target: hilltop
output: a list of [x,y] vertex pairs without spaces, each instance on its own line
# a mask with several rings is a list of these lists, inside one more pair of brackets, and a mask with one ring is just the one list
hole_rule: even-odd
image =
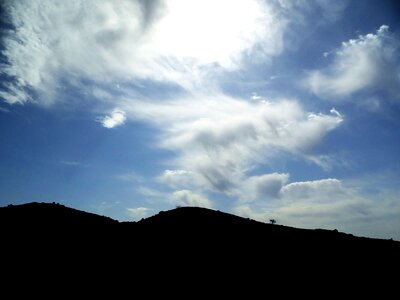
[[[291,284],[317,287],[321,284],[341,291],[348,290],[350,281],[356,280],[373,280],[375,286],[379,280],[386,286],[393,280],[388,270],[397,269],[400,250],[400,243],[396,241],[365,238],[330,230],[309,230],[264,223],[218,211],[194,207],[183,207],[162,212],[137,222],[119,222],[106,217],[77,210],[57,204],[41,203],[31,203],[0,208],[0,252],[2,273],[6,275],[5,286],[12,286],[17,282],[23,284],[38,282],[39,290],[43,291],[49,288],[38,275],[43,273],[47,281],[65,288],[71,279],[85,285],[90,281],[95,283],[96,290],[121,288],[121,281],[127,287],[154,286],[160,284],[172,286],[173,290],[206,291],[217,291],[234,295],[239,291],[248,295],[258,295],[261,287],[266,286],[273,290],[278,286],[290,288]],[[357,285],[351,284],[350,289],[359,293]],[[95,282],[103,282],[100,286]]]
[[119,222],[108,217],[86,212],[71,208],[55,203],[38,203],[34,202],[20,205],[11,205],[0,208],[0,224],[3,229],[3,233],[9,233],[35,230],[40,228],[42,234],[54,230],[65,232],[80,231],[90,229],[94,233],[98,232],[103,234],[112,230],[113,234],[132,234],[143,237],[150,235],[173,239],[194,240],[200,238],[236,239],[234,240],[244,239],[248,242],[260,243],[268,241],[288,244],[295,243],[300,241],[310,243],[314,246],[330,244],[337,246],[344,242],[346,246],[369,245],[374,246],[399,245],[400,243],[395,241],[360,237],[356,237],[350,234],[343,233],[336,231],[318,229],[312,230],[264,223],[223,212],[205,208],[193,207],[181,207],[166,211],[162,211],[155,215],[136,222]]

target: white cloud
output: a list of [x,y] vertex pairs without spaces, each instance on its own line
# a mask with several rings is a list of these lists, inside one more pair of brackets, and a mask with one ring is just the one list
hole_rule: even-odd
[[368,88],[379,89],[383,91],[388,92],[398,97],[400,80],[399,74],[400,74],[399,58],[400,42],[394,35],[389,32],[389,27],[383,24],[375,34],[360,35],[357,39],[352,39],[347,42],[343,42],[340,48],[334,52],[332,62],[326,69],[311,71],[304,82],[305,86],[318,96],[325,98],[345,98],[357,92]]
[[134,190],[140,194],[146,197],[149,197],[162,198],[166,196],[166,194],[155,189],[143,186],[139,186]]
[[200,194],[195,193],[189,190],[180,190],[174,192],[171,197],[171,201],[176,205],[181,206],[192,206],[209,208],[213,208],[213,205],[211,201],[202,195]]
[[[63,87],[66,83],[78,89],[80,80],[84,79],[93,84],[106,84],[131,81],[137,79],[149,79],[155,81],[168,81],[188,89],[201,88],[206,80],[209,87],[213,81],[207,79],[221,69],[235,69],[240,67],[242,56],[252,54],[266,58],[279,54],[283,48],[282,38],[285,27],[285,21],[277,17],[269,4],[255,0],[217,1],[207,0],[190,2],[178,0],[140,1],[123,0],[116,2],[111,0],[99,1],[71,1],[29,0],[14,1],[8,0],[4,6],[14,29],[7,31],[3,38],[5,49],[3,53],[7,62],[1,65],[2,72],[15,81],[2,83],[4,88],[0,95],[8,103],[24,103],[28,101],[35,101],[41,104],[50,104],[62,98]],[[40,96],[32,99],[28,89],[32,89]]]
[[191,172],[184,170],[165,170],[162,175],[158,178],[161,182],[166,184],[171,187],[176,188],[183,187],[187,187],[191,185],[193,181],[193,175]]
[[333,107],[330,111],[330,113],[331,113],[341,118],[342,118],[342,115],[334,108]]
[[388,197],[387,192],[377,197],[377,199],[372,199],[365,195],[360,186],[345,186],[339,179],[324,179],[312,181],[295,182],[284,185],[275,199],[271,198],[266,201],[262,199],[255,202],[237,202],[233,212],[245,217],[250,217],[265,222],[272,218],[277,220],[280,224],[297,227],[312,228],[338,229],[345,232],[350,232],[362,236],[370,236],[400,239],[399,235],[395,228],[399,228],[400,224],[398,217],[400,210],[400,203],[397,196]]
[[128,215],[134,219],[139,220],[139,219],[147,217],[152,210],[152,209],[145,207],[138,207],[134,208],[126,208]]
[[253,176],[249,177],[246,181],[244,181],[240,190],[242,192],[241,199],[245,201],[254,200],[259,200],[266,201],[277,198],[283,186],[285,185],[289,178],[288,174],[271,173],[257,176]]
[[255,92],[253,92],[251,98],[253,100],[258,101],[256,100],[260,100],[263,98],[260,96]]
[[[251,57],[253,63],[261,59],[264,63],[284,50],[283,38],[290,18],[282,12],[276,3],[254,0],[218,0],[189,1],[184,0],[136,1],[49,1],[7,1],[6,10],[16,28],[4,36],[5,56],[7,63],[1,70],[15,81],[6,84],[6,91],[1,95],[8,103],[23,103],[31,100],[27,90],[32,89],[40,96],[34,100],[46,105],[58,100],[64,84],[87,91],[100,103],[98,107],[117,107],[99,120],[104,127],[111,128],[122,125],[129,119],[151,123],[159,132],[159,146],[174,151],[176,155],[172,170],[165,171],[158,179],[181,192],[176,194],[183,199],[200,199],[199,194],[189,194],[188,189],[213,191],[241,197],[240,188],[247,188],[255,199],[266,193],[272,198],[288,178],[284,173],[249,177],[248,172],[263,164],[267,164],[283,153],[317,162],[322,159],[309,151],[330,131],[338,127],[343,118],[336,110],[324,114],[305,111],[296,100],[275,99],[267,102],[254,92],[252,101],[225,96],[219,92],[217,76],[221,76],[221,72],[239,69]],[[154,88],[161,82],[168,82],[182,87],[188,91],[186,98],[147,99],[123,83],[138,84],[138,80],[148,80]],[[88,82],[83,88],[82,81]]]
[[161,131],[159,144],[163,147],[176,152],[177,157],[173,164],[183,171],[168,171],[162,175],[164,182],[181,186],[188,181],[195,183],[198,187],[229,194],[235,193],[236,185],[243,180],[246,173],[257,165],[267,163],[283,153],[289,153],[310,160],[314,158],[310,151],[314,145],[319,143],[328,132],[338,127],[342,121],[342,117],[335,113],[328,115],[305,112],[296,101],[278,100],[274,102],[256,103],[232,98],[216,94],[213,98],[200,97],[170,101],[148,103],[140,105],[133,104],[124,108],[131,117],[152,123],[158,127]]
[[281,15],[289,19],[293,26],[291,29],[298,35],[303,36],[298,30],[299,28],[304,29],[304,25],[313,27],[314,28],[337,22],[343,15],[343,13],[349,2],[348,0],[339,0],[335,1],[323,0],[278,0],[270,2],[274,3]]
[[[207,80],[223,69],[231,70],[240,67],[244,56],[268,58],[280,54],[283,49],[283,36],[288,22],[279,12],[276,5],[256,0],[218,1],[207,0],[190,3],[181,0],[151,1],[121,1],[117,4],[112,1],[59,2],[30,0],[32,1],[7,2],[7,11],[17,28],[5,36],[5,53],[8,63],[3,70],[8,76],[15,77],[16,81],[8,86],[10,93],[2,94],[7,102],[29,102],[25,88],[31,88],[41,94],[38,101],[51,102],[63,82],[82,88],[79,83],[81,79],[89,80],[93,87],[89,92],[102,103],[102,107],[109,105],[118,106],[108,115],[99,120],[105,128],[112,128],[123,124],[128,118],[145,121],[157,126],[162,133],[160,140],[161,146],[175,151],[179,154],[174,168],[185,170],[202,186],[212,190],[230,192],[248,169],[273,157],[280,151],[288,152],[307,158],[307,151],[320,141],[327,132],[337,127],[342,118],[337,115],[308,114],[294,101],[284,101],[253,103],[224,96],[215,91],[218,83],[212,84]],[[126,88],[120,88],[114,97],[104,88],[105,84],[112,89],[121,82],[135,82],[135,79],[149,79],[153,84],[158,81],[168,81],[188,89],[195,96],[176,100],[144,99]],[[203,87],[207,87],[207,93],[202,93]],[[21,93],[27,96],[16,98]]]
[[303,182],[297,182],[291,183],[283,187],[281,193],[283,198],[292,199],[296,199],[296,197],[302,199],[309,199],[319,194],[319,201],[328,199],[332,196],[337,197],[339,193],[342,193],[342,186],[340,181],[336,179],[324,179],[320,180]]
[[113,128],[124,124],[126,120],[126,116],[125,112],[117,108],[111,112],[110,116],[106,116],[102,118],[99,119],[99,120],[105,128]]

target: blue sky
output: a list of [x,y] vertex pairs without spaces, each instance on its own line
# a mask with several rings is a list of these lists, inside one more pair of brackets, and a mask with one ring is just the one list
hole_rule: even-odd
[[400,193],[398,185],[400,174],[400,26],[397,1],[206,0],[102,1],[19,1],[2,1],[0,73],[0,204],[55,201],[76,208],[109,216],[119,220],[136,220],[179,205],[208,207],[263,221],[274,218],[281,224],[299,227],[335,229],[363,236],[400,239]]

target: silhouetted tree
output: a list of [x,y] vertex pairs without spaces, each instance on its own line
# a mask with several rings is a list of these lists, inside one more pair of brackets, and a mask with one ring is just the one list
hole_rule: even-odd
[[273,219],[268,220],[271,222],[269,223],[273,225],[277,222],[275,221],[277,220]]

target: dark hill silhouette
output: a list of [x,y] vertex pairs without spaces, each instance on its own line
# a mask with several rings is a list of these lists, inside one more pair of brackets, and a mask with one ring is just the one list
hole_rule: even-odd
[[3,232],[11,235],[17,232],[21,233],[40,230],[38,236],[53,233],[55,238],[60,239],[64,237],[57,234],[75,234],[77,239],[82,232],[89,230],[94,237],[112,235],[114,241],[123,236],[131,236],[140,241],[157,243],[155,239],[180,243],[184,241],[199,244],[213,243],[224,248],[229,244],[240,243],[270,251],[285,251],[285,247],[295,247],[313,252],[320,251],[357,251],[363,248],[363,252],[371,250],[376,252],[380,248],[387,250],[399,250],[400,243],[396,241],[358,237],[336,231],[318,229],[314,230],[294,228],[277,224],[268,224],[222,212],[204,208],[194,207],[181,207],[160,213],[137,222],[119,222],[108,217],[85,212],[54,203],[30,203],[21,205],[11,205],[0,208],[0,224]]
[[0,207],[0,268],[2,275],[2,290],[5,295],[8,287],[14,296],[28,292],[30,296],[51,293],[52,297],[67,292],[77,295],[99,296],[125,294],[140,295],[140,291],[149,295],[181,295],[185,298],[207,297],[214,296],[224,298],[236,297],[255,298],[264,295],[314,295],[319,299],[327,294],[348,295],[349,290],[358,296],[370,293],[372,287],[382,295],[386,294],[393,295],[397,277],[391,274],[398,271],[400,243],[396,241],[355,237],[348,234],[326,230],[308,230],[263,223],[221,212],[202,208],[184,207],[162,212],[138,222],[119,222],[109,218],[69,208],[58,204],[38,203]]
[[400,255],[400,243],[396,241],[359,237],[336,231],[317,229],[313,230],[296,228],[275,224],[264,223],[222,212],[204,208],[192,207],[181,207],[165,212],[161,212],[156,215],[137,222],[136,227],[139,233],[144,232],[160,240],[174,240],[178,245],[181,241],[185,241],[186,245],[193,243],[198,246],[212,244],[215,249],[231,249],[245,246],[253,250],[253,254],[270,253],[280,256],[284,254],[299,254],[318,257],[321,253],[339,255],[357,255],[370,253],[373,257],[381,253],[387,255],[396,253]]
[[316,280],[320,273],[346,271],[346,276],[369,274],[374,270],[383,271],[398,264],[400,255],[400,242],[388,240],[365,238],[330,230],[309,230],[290,227],[277,224],[268,224],[209,209],[192,207],[182,207],[163,212],[137,222],[119,222],[106,217],[69,208],[58,204],[40,203],[30,203],[0,208],[0,235],[2,264],[3,270],[17,271],[16,264],[24,269],[35,270],[43,268],[43,263],[56,266],[46,270],[55,274],[68,270],[74,273],[79,270],[90,276],[101,274],[108,277],[123,270],[128,270],[145,278],[159,278],[163,280],[171,276],[171,272],[196,276],[205,272],[214,278],[250,278],[259,281],[258,271],[285,274],[289,270],[304,273],[311,272]]
[[2,228],[11,233],[15,230],[27,230],[35,228],[64,230],[64,231],[89,228],[101,231],[110,229],[116,232],[125,233],[130,230],[136,234],[145,234],[149,233],[164,235],[166,231],[171,235],[181,235],[193,239],[193,233],[214,236],[223,233],[227,236],[234,235],[258,236],[260,240],[264,238],[271,239],[277,238],[286,240],[295,239],[305,239],[311,242],[323,241],[328,242],[344,241],[349,242],[400,246],[398,241],[359,237],[336,231],[317,229],[313,230],[296,228],[282,225],[265,223],[223,212],[205,208],[195,207],[180,207],[167,211],[162,211],[157,214],[137,222],[120,222],[108,217],[73,209],[57,203],[40,203],[35,202],[19,205],[9,205],[5,207],[0,207],[0,224]]
[[67,207],[57,203],[40,203],[35,202],[19,205],[9,205],[6,207],[0,208],[0,221],[1,225],[13,228],[20,226],[44,226],[54,227],[69,226],[104,226],[118,223],[119,222],[108,217],[100,216],[96,214],[90,213]]

